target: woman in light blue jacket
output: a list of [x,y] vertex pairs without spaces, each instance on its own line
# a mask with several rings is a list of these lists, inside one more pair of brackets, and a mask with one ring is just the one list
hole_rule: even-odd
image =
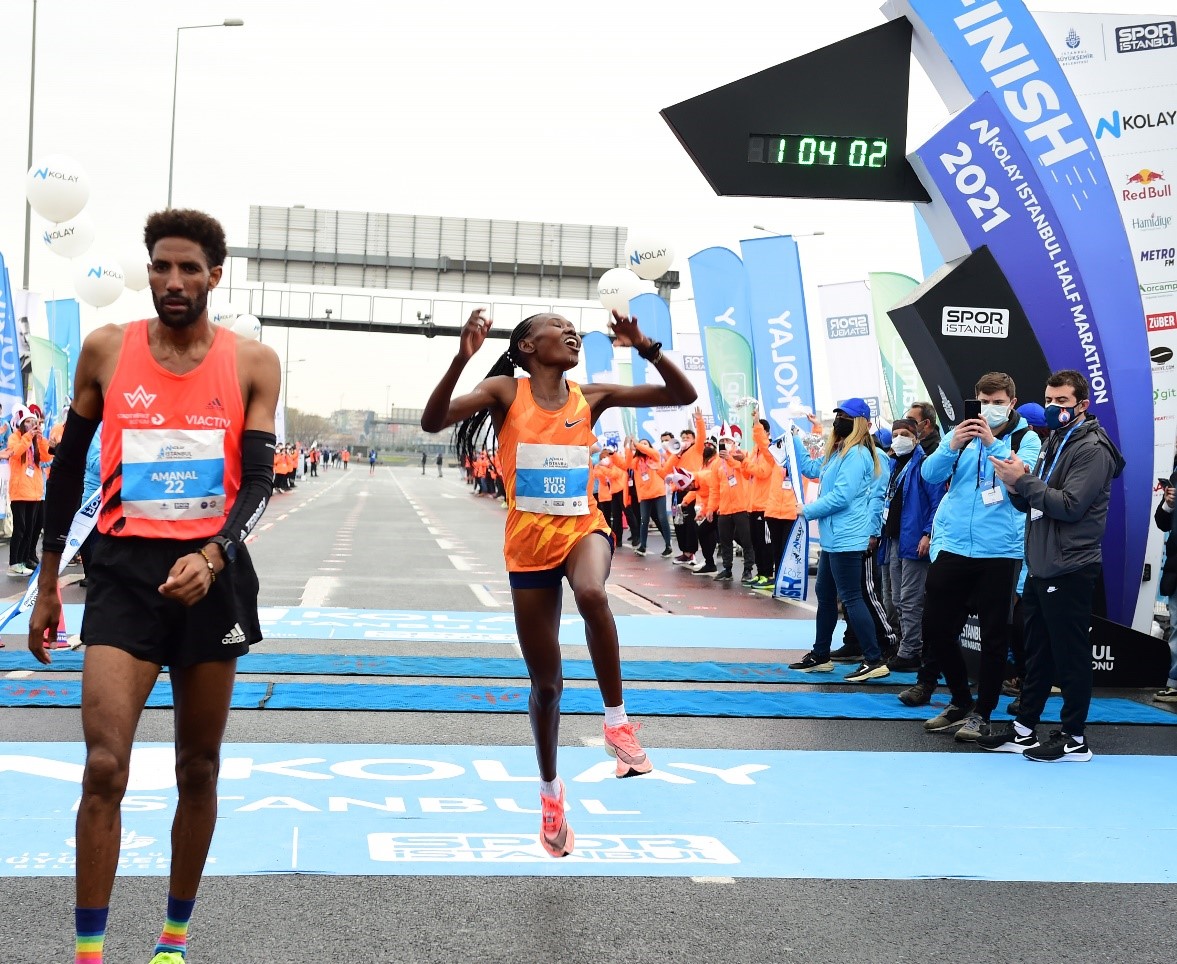
[[848,399],[836,408],[832,430],[826,441],[824,459],[813,459],[795,433],[793,439],[799,470],[805,477],[821,479],[819,497],[801,508],[805,520],[818,519],[821,546],[815,588],[818,604],[815,641],[811,652],[789,667],[807,672],[830,672],[834,669],[830,654],[833,633],[837,623],[837,602],[840,596],[848,620],[863,648],[863,663],[845,678],[853,683],[890,675],[878,646],[874,625],[862,593],[862,559],[877,531],[876,480],[883,474],[884,458],[877,450],[871,435],[869,406],[860,398]]

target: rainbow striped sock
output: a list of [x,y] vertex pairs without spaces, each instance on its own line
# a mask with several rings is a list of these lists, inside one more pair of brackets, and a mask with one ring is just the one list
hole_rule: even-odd
[[167,919],[153,954],[174,953],[186,958],[188,928],[196,900],[180,900],[169,894],[167,905]]
[[102,964],[104,942],[109,908],[85,908],[75,907],[76,936],[75,941],[75,964]]

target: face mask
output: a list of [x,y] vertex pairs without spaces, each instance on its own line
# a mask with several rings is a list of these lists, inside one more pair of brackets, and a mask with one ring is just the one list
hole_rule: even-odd
[[715,456],[717,450],[713,447],[708,445],[703,447],[703,456],[709,459]]
[[915,446],[915,440],[905,436],[894,436],[892,442],[892,450],[898,456],[904,456],[912,452]]
[[1008,420],[1010,412],[1010,406],[997,404],[983,404],[981,408],[981,414],[991,428],[997,428]]
[[1047,427],[1053,430],[1065,427],[1071,423],[1077,415],[1076,406],[1063,407],[1055,404],[1045,405],[1045,419]]
[[845,438],[849,436],[853,430],[854,424],[854,419],[843,416],[836,416],[833,422],[833,433],[836,438]]

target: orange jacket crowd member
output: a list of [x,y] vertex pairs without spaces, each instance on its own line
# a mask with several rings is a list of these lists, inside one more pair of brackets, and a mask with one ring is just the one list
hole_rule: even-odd
[[341,452],[341,457],[343,464],[343,468],[346,470],[350,461],[350,452],[348,448],[344,447]]
[[734,438],[722,437],[718,441],[718,451],[713,472],[715,494],[713,502],[717,519],[717,540],[721,563],[716,580],[732,580],[733,539],[740,543],[743,553],[742,583],[752,585],[754,557],[749,527],[749,512],[751,492],[751,467],[747,457]]
[[[485,341],[492,324],[480,309],[472,314],[462,331],[458,354],[430,397],[422,416],[422,428],[434,433],[456,423],[459,452],[475,443],[489,418],[501,446],[508,509],[504,549],[520,646],[532,684],[528,708],[540,770],[541,845],[555,858],[574,851],[574,836],[566,816],[566,793],[556,769],[563,679],[559,633],[563,581],[571,585],[604,705],[604,745],[617,758],[617,777],[648,773],[653,768],[624,710],[617,631],[605,585],[611,563],[612,541],[607,524],[590,493],[590,454],[596,440],[592,427],[609,407],[682,405],[694,401],[696,393],[687,377],[631,319],[615,311],[611,326],[618,347],[630,346],[658,371],[663,383],[629,386],[606,384],[578,385],[565,377],[579,362],[582,341],[573,324],[557,314],[528,316],[513,330],[507,351],[473,391],[454,400],[453,391],[470,357]],[[515,367],[522,367],[529,377],[515,378]]]
[[776,572],[792,522],[797,516],[797,501],[787,464],[777,463],[771,449],[768,431],[762,420],[754,425],[754,437],[758,452],[763,451],[771,461],[773,466],[769,486],[769,498],[763,517],[769,534],[769,547],[771,568],[767,570],[767,584],[759,578],[752,588],[771,590],[775,588]]
[[[692,563],[700,547],[696,514],[697,492],[690,484],[683,488],[681,482],[672,493],[672,519],[680,553],[671,560],[676,564],[686,565]],[[702,467],[702,446],[699,441],[704,438],[704,423],[701,409],[696,407],[694,414],[694,428],[683,430],[680,434],[678,450],[669,456],[664,464],[668,481],[672,474],[692,478]]]
[[749,518],[749,531],[757,570],[756,577],[751,584],[755,588],[770,588],[773,569],[772,552],[768,539],[765,524],[766,511],[771,497],[772,482],[777,465],[769,448],[767,422],[757,418],[755,408],[753,414],[753,448],[744,463],[750,479]]
[[604,446],[596,464],[593,468],[593,473],[598,485],[598,504],[609,523],[614,539],[615,546],[620,544],[623,531],[624,505],[627,473],[612,446]]
[[718,460],[716,438],[707,438],[701,445],[701,464],[699,469],[693,473],[693,480],[690,486],[695,496],[694,507],[699,543],[699,549],[703,556],[702,564],[691,569],[693,573],[700,575],[713,575],[718,572],[714,557],[717,540],[717,522],[715,512],[718,505],[718,490],[716,486],[715,469]]
[[473,465],[473,472],[475,483],[474,490],[476,495],[482,496],[487,490],[487,485],[486,478],[489,468],[489,457],[484,449],[475,459]]
[[651,517],[655,519],[664,541],[662,556],[667,557],[673,554],[671,546],[669,522],[666,503],[665,469],[660,455],[648,441],[640,440],[634,443],[631,460],[639,507],[638,544],[635,548],[636,554],[645,555],[647,547],[648,528]]
[[37,567],[36,543],[42,524],[42,507],[45,479],[40,463],[51,461],[48,442],[42,437],[39,419],[26,407],[18,405],[13,414],[14,430],[9,437],[5,453],[9,461],[9,491],[13,520],[13,531],[10,543],[10,560],[9,575],[29,575]]

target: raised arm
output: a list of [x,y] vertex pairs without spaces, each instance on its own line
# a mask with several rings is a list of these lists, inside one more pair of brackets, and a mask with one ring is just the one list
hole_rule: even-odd
[[654,342],[640,331],[636,317],[632,318],[614,310],[610,327],[616,337],[614,344],[618,347],[635,347],[640,355],[653,365],[664,381],[663,385],[640,385],[590,384],[581,387],[592,410],[594,419],[610,407],[643,407],[688,405],[697,399],[696,390],[684,373],[658,349],[654,349]]
[[470,392],[455,399],[453,393],[465,366],[486,340],[493,322],[485,314],[483,309],[476,309],[463,326],[457,353],[430,396],[423,411],[420,425],[425,432],[436,433],[465,419],[486,408],[504,411],[509,404],[503,405],[506,383],[515,381],[505,376],[497,376],[484,379]]

